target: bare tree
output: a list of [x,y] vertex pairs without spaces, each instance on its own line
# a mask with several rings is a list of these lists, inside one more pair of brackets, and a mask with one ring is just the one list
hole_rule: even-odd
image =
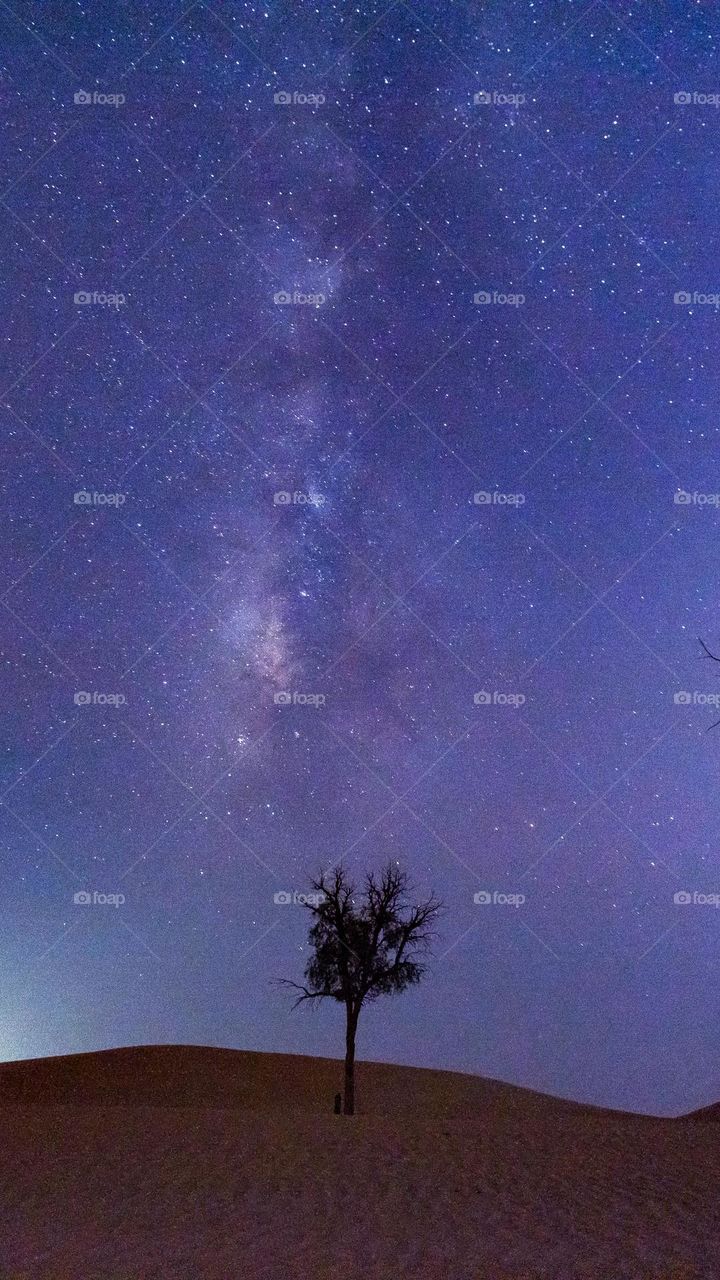
[[313,953],[306,967],[304,985],[285,980],[285,984],[300,992],[295,1005],[331,998],[345,1005],[346,1024],[343,1113],[354,1115],[355,1101],[354,1073],[356,1032],[361,1008],[381,996],[399,992],[419,982],[426,970],[419,957],[430,947],[434,925],[443,906],[433,896],[414,906],[408,876],[395,864],[389,862],[379,875],[367,872],[360,896],[342,865],[311,881],[313,893],[307,895],[306,905],[315,919],[308,934]]
[[[707,657],[716,662],[720,662],[720,657],[711,652],[708,647],[701,638],[698,638],[701,645]],[[719,720],[710,725],[708,731],[716,727],[720,724]]]

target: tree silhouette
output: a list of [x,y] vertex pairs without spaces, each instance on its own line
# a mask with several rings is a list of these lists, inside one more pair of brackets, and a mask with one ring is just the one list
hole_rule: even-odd
[[[716,662],[720,662],[720,657],[711,652],[708,647],[700,637],[699,641],[704,651],[706,656]],[[710,725],[708,730],[713,729],[719,725],[720,721],[717,721]]]
[[293,1008],[306,1001],[333,999],[345,1005],[346,1020],[343,1113],[354,1115],[355,1101],[354,1073],[356,1032],[361,1008],[381,996],[401,991],[419,982],[426,970],[419,957],[428,949],[442,904],[433,897],[415,906],[411,901],[412,891],[407,874],[391,862],[379,873],[367,872],[360,896],[342,865],[311,881],[314,893],[308,895],[305,905],[315,918],[308,934],[313,953],[306,967],[304,985],[285,980],[285,984],[300,992]]

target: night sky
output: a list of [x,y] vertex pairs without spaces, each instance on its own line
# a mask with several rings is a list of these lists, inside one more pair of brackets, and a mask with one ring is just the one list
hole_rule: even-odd
[[720,672],[697,641],[720,653],[720,165],[720,13],[707,1],[491,0],[487,3],[127,3],[0,0],[2,297],[0,312],[2,604],[0,1058],[16,1058],[138,1043],[183,1042],[340,1056],[342,1010],[296,1011],[273,978],[302,976],[308,915],[290,896],[338,858],[357,873],[393,857],[447,904],[431,975],[416,991],[377,1003],[360,1022],[358,1056],[465,1070],[611,1106],[673,1112],[720,1098],[720,766]]

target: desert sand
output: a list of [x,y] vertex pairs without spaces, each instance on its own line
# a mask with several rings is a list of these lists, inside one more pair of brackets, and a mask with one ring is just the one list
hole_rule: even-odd
[[694,1118],[662,1120],[594,1109],[462,1074],[362,1063],[357,1066],[361,1113],[350,1119],[331,1113],[342,1070],[334,1060],[191,1047],[143,1047],[0,1065],[0,1277],[27,1280],[373,1280],[666,1280],[682,1277],[716,1280],[720,1273],[717,1191],[720,1172],[720,1129],[711,1110]]

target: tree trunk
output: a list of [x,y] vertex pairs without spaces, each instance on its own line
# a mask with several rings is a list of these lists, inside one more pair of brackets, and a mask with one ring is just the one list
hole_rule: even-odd
[[346,1047],[344,1075],[343,1115],[354,1115],[355,1105],[354,1073],[355,1055],[355,1038],[358,1014],[349,1005],[346,1010]]

